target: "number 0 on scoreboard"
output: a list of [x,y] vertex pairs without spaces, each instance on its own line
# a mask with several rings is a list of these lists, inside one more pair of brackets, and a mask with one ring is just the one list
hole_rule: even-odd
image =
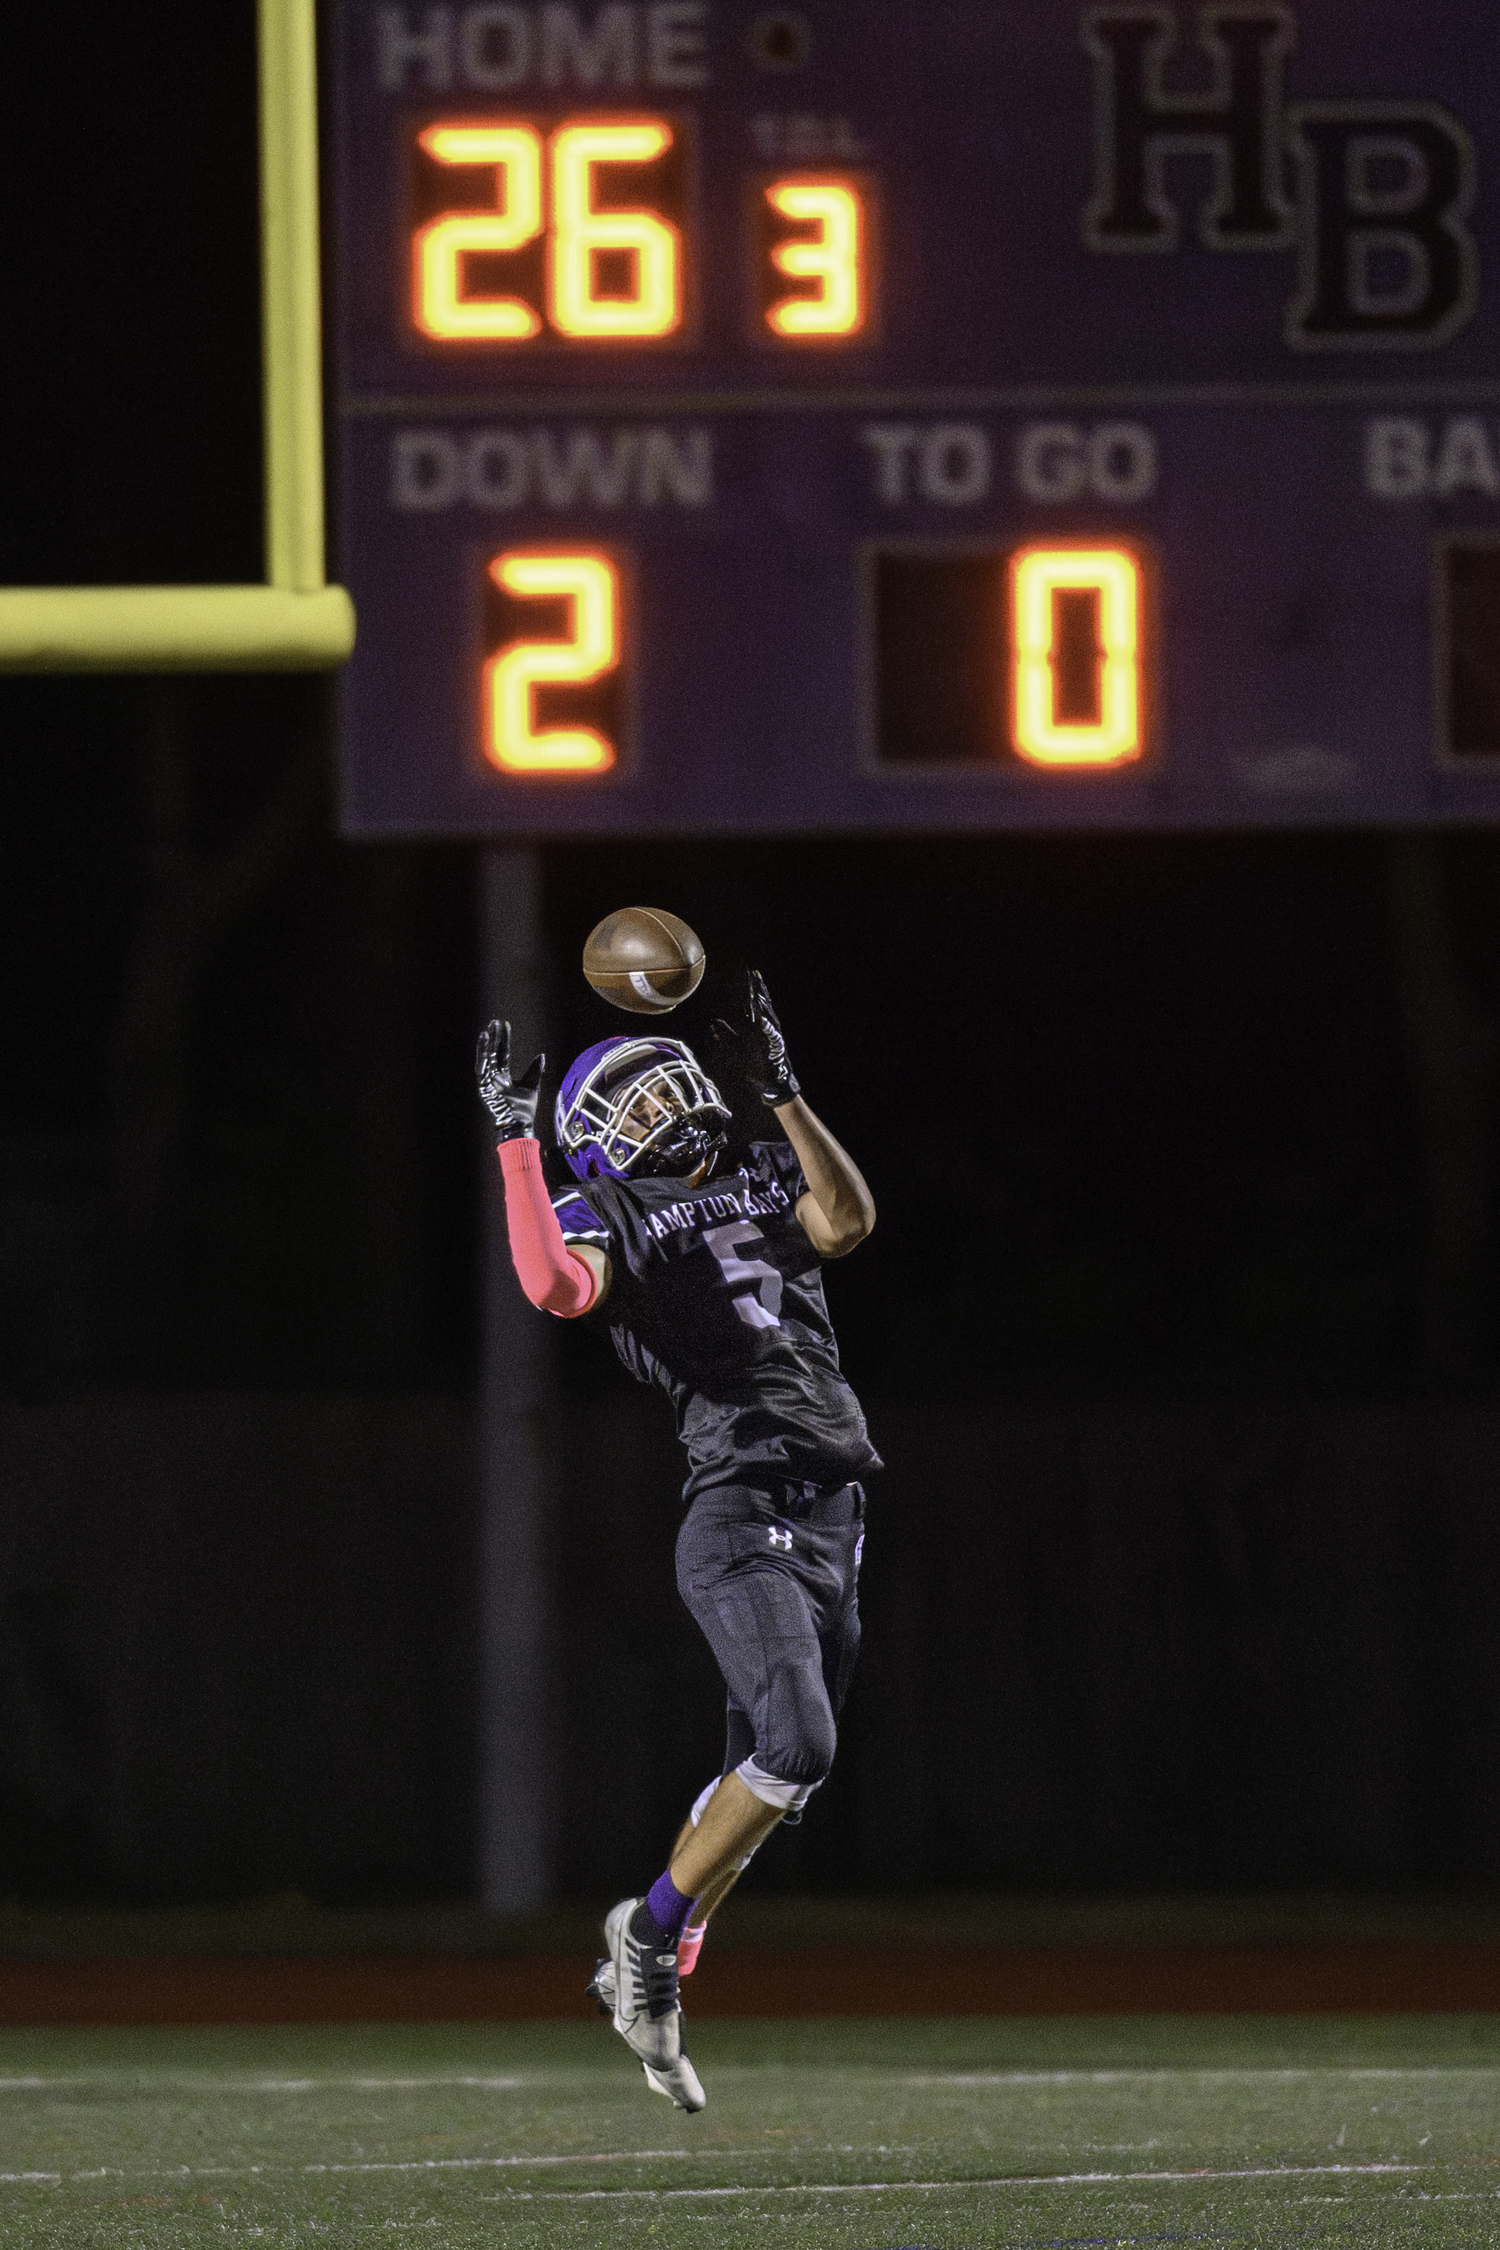
[[870,558],[875,747],[878,764],[927,769],[1032,768],[1077,773],[1123,768],[1147,756],[1152,746],[1148,577],[1142,554],[1133,547],[1078,540],[1001,549],[914,546],[879,550]]

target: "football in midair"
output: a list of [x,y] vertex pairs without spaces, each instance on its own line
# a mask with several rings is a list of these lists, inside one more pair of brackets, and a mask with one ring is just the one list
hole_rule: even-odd
[[589,935],[581,958],[585,979],[599,995],[624,1010],[640,1013],[665,1013],[675,1008],[697,988],[704,972],[706,954],[696,934],[682,919],[664,910],[631,906],[607,916]]

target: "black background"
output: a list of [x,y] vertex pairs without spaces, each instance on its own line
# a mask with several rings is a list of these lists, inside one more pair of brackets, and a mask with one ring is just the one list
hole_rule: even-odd
[[[1500,1871],[1494,1466],[1500,1429],[1492,1227],[1500,852],[1480,831],[1425,838],[1359,834],[548,846],[543,855],[553,1069],[614,1024],[574,968],[587,929],[624,902],[668,905],[704,935],[712,971],[678,1021],[689,1039],[725,999],[733,960],[765,967],[810,1098],[869,1171],[878,1232],[828,1283],[847,1364],[890,1466],[873,1499],[866,1656],[838,1772],[812,1818],[757,1863],[757,1883],[835,1889],[969,1883],[1043,1889],[1485,1882]],[[0,1894],[157,1900],[299,1889],[321,1898],[465,1894],[474,1882],[473,1424],[484,1143],[469,1071],[477,1012],[477,857],[459,846],[347,846],[332,832],[331,684],[313,680],[0,679],[0,911],[6,995],[0,1138]],[[0,368],[0,574],[14,582],[242,580],[260,575],[253,46],[250,8],[161,0],[147,12],[85,9],[10,24],[0,102],[5,338]],[[716,1683],[669,1584],[677,1473],[670,1433],[585,1326],[553,1337],[554,1875],[563,1895],[645,1881],[717,1752]]]

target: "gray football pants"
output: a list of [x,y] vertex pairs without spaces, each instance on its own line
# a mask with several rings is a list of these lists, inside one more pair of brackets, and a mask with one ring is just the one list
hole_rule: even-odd
[[817,1786],[833,1764],[837,1725],[861,1641],[856,1583],[863,1537],[863,1490],[857,1483],[833,1487],[779,1484],[773,1487],[717,1486],[698,1494],[684,1520],[675,1550],[679,1592],[713,1651],[729,1691],[726,1773],[752,1754],[760,1770],[786,1783]]

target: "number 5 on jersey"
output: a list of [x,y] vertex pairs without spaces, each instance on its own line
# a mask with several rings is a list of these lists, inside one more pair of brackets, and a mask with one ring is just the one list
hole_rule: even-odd
[[741,1249],[765,1241],[761,1230],[747,1219],[704,1231],[704,1241],[719,1266],[733,1297],[734,1312],[748,1326],[759,1329],[779,1328],[784,1279],[777,1268],[762,1260],[740,1256]]

